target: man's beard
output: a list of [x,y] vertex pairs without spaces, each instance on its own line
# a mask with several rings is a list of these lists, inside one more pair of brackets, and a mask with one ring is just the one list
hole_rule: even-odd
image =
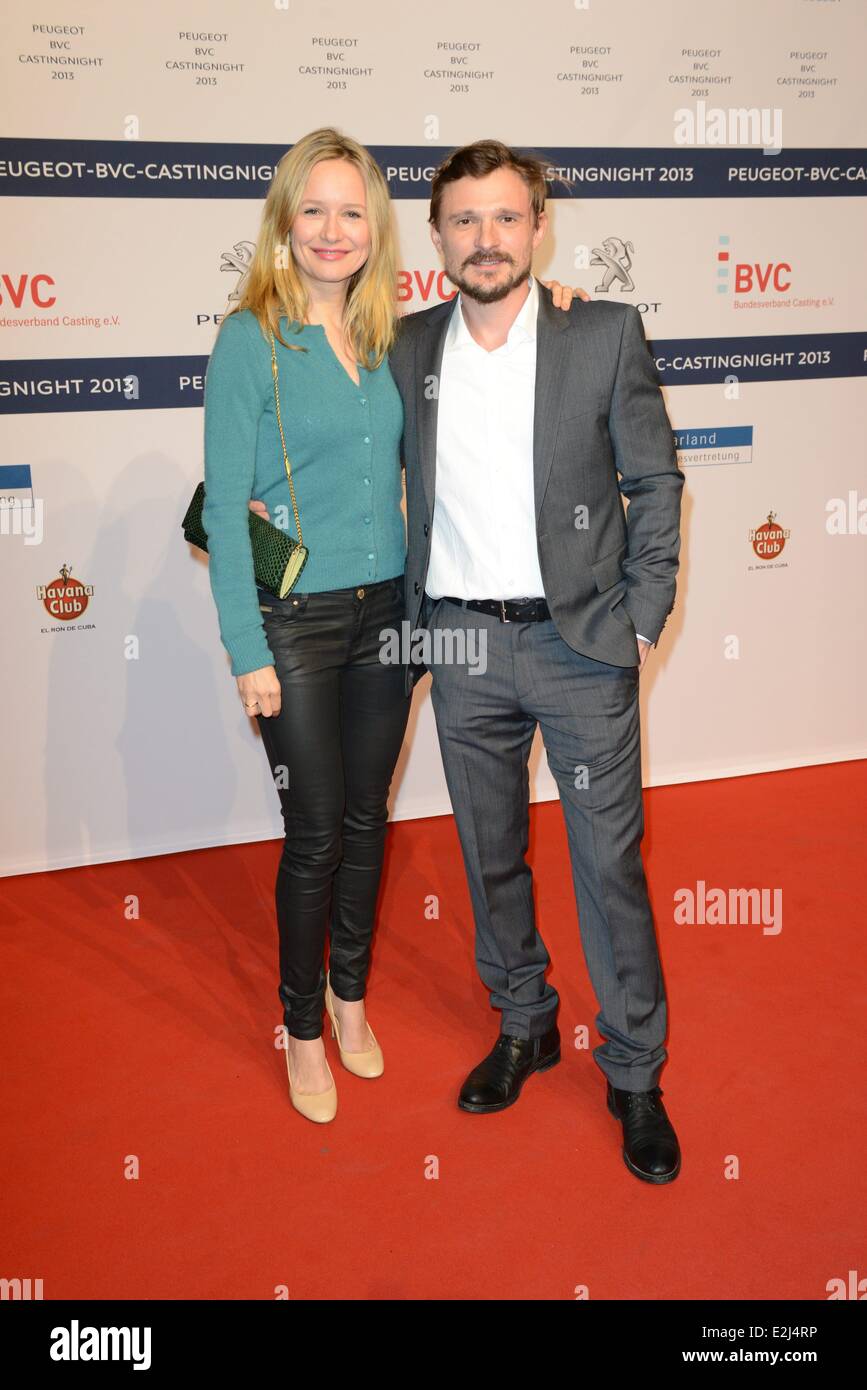
[[[530,275],[530,261],[523,269],[515,270],[504,282],[488,286],[483,283],[470,282],[465,277],[463,268],[453,273],[446,266],[446,274],[449,280],[467,296],[481,303],[491,303],[503,299],[515,288],[524,282]],[[503,256],[503,262],[514,267],[514,263],[510,257]],[[476,263],[472,259],[464,265]]]

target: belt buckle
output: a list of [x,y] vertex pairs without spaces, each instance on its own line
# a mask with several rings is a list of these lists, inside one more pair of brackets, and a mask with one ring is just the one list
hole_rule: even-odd
[[503,623],[512,621],[506,617],[505,606],[505,601],[501,599],[500,601],[501,613],[501,620]]

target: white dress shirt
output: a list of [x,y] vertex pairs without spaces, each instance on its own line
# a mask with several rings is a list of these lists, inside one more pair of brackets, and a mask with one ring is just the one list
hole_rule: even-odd
[[434,599],[446,594],[466,598],[544,597],[544,588],[537,555],[533,471],[533,444],[538,286],[531,276],[530,291],[510,329],[506,343],[490,352],[475,342],[465,322],[460,294],[447,330],[440,376],[437,423],[436,492],[426,592]]
[[527,296],[502,346],[488,352],[473,339],[464,318],[460,293],[446,333],[440,376],[437,423],[436,483],[430,557],[425,592],[433,599],[448,595],[469,599],[545,597],[536,541],[533,452],[538,284],[531,275]]

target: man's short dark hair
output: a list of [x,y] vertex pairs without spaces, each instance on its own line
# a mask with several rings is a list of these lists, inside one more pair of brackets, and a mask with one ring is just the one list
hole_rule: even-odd
[[529,189],[535,225],[544,209],[547,193],[545,161],[535,155],[522,153],[496,140],[482,140],[456,149],[437,169],[432,178],[429,222],[437,227],[444,186],[465,177],[481,178],[499,168],[511,168],[523,178]]

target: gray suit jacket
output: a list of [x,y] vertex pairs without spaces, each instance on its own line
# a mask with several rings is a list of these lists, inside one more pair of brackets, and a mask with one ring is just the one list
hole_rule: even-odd
[[[625,303],[574,300],[568,312],[554,308],[550,291],[539,285],[533,457],[537,548],[545,595],[557,631],[576,652],[623,667],[638,664],[637,631],[656,643],[674,602],[680,543],[680,504],[684,477],[677,464],[672,431],[638,309]],[[388,361],[404,402],[403,464],[406,470],[408,541],[405,612],[413,630],[418,626],[428,568],[435,497],[438,389],[445,336],[451,314],[458,311],[458,298],[403,318]],[[426,668],[415,663],[407,667],[407,691]],[[586,507],[586,525],[578,525],[580,507]],[[621,495],[629,499],[625,515]]]

